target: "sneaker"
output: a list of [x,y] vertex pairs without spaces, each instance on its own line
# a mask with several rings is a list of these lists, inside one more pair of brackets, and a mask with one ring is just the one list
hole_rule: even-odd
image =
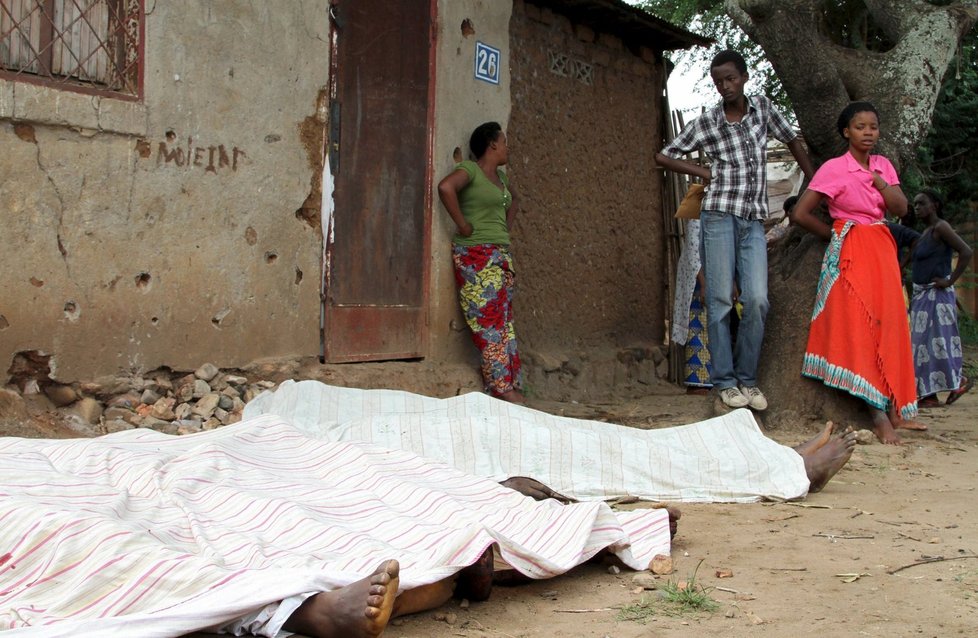
[[749,405],[749,399],[736,387],[731,387],[727,388],[724,388],[719,391],[719,396],[725,405],[731,408],[742,408]]
[[750,408],[759,411],[765,410],[768,406],[768,402],[763,394],[757,386],[741,386],[741,392],[745,397]]

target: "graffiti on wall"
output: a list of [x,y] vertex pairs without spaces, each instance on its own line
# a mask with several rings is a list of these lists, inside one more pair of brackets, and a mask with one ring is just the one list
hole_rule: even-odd
[[198,168],[207,173],[217,173],[224,170],[237,171],[241,162],[248,157],[244,150],[236,146],[227,147],[223,144],[211,145],[204,145],[189,135],[185,141],[178,141],[176,136],[171,130],[166,133],[166,140],[158,142],[157,155],[157,166],[173,165],[189,169]]

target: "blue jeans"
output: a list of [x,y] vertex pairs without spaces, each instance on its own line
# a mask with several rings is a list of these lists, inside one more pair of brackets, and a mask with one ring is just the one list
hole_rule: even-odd
[[[765,319],[769,308],[767,293],[767,251],[762,222],[746,220],[727,213],[703,210],[701,214],[701,254],[706,286],[706,299],[708,344],[712,365],[712,384],[719,389],[734,387],[739,383],[745,386],[757,386],[757,371],[764,332]],[[730,314],[733,309],[733,289],[735,277],[740,289],[740,300],[743,310],[735,347],[731,347]]]

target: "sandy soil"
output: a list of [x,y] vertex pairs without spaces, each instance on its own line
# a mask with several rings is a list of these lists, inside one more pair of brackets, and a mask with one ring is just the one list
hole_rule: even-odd
[[[435,611],[395,620],[385,637],[466,636],[476,638],[687,636],[692,634],[735,636],[930,636],[973,635],[978,624],[978,556],[978,531],[978,513],[973,506],[978,475],[978,394],[969,394],[952,406],[924,411],[921,420],[930,426],[929,432],[904,434],[904,446],[859,445],[847,467],[821,492],[800,503],[770,503],[743,505],[685,505],[673,552],[675,573],[657,578],[659,585],[690,579],[697,567],[696,580],[720,606],[714,613],[677,613],[651,590],[638,593],[633,571],[615,572],[598,560],[559,578],[513,587],[496,587],[489,601],[464,606],[457,600]],[[624,404],[591,406],[550,404],[534,406],[574,416],[593,416],[640,427],[659,427],[697,420],[710,410],[709,399],[682,395],[678,394],[654,396]],[[651,599],[655,611],[642,622],[618,620],[620,607]],[[819,424],[768,432],[774,439],[793,445],[813,435]],[[912,567],[892,574],[888,571],[928,557],[955,559]],[[730,570],[733,577],[717,578],[717,570]]]
[[[689,636],[692,632],[728,636],[929,636],[974,635],[978,621],[978,512],[973,505],[978,477],[978,394],[976,390],[953,405],[924,411],[921,418],[930,431],[904,433],[904,446],[859,445],[847,467],[821,492],[800,503],[763,503],[744,505],[685,505],[673,550],[674,574],[655,578],[658,590],[640,590],[633,580],[637,573],[596,560],[559,578],[512,587],[496,587],[488,602],[467,604],[455,600],[437,610],[395,620],[384,635],[393,638],[452,636],[479,638]],[[713,397],[689,397],[673,386],[655,386],[654,393],[641,399],[589,404],[531,401],[532,407],[567,416],[600,419],[641,428],[664,427],[696,421],[713,415]],[[695,583],[720,605],[713,613],[678,612],[658,594],[669,582],[689,581],[696,571]],[[61,429],[54,415],[45,416],[4,435],[53,437],[74,435]],[[768,431],[777,441],[794,446],[819,430],[817,422]],[[619,609],[645,601],[649,610],[643,621],[619,620]],[[889,571],[929,557],[945,559],[893,573]],[[733,576],[718,578],[718,570],[728,570]]]

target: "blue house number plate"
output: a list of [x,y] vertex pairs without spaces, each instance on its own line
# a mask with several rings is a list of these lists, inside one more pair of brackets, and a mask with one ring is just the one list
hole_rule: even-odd
[[499,84],[500,51],[498,49],[477,41],[475,52],[475,77],[480,80],[495,84]]

